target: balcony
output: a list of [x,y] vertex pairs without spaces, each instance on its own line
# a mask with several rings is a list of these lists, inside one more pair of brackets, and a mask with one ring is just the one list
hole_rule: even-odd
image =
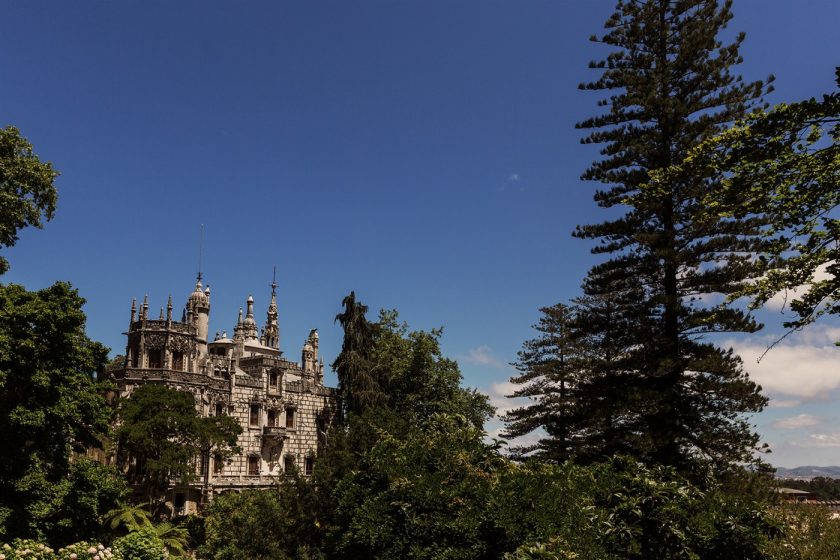
[[278,426],[263,426],[263,438],[273,439],[279,441],[283,441],[286,437],[286,428]]

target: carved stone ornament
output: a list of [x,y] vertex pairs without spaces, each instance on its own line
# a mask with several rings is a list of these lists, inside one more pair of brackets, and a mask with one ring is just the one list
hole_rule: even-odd
[[180,336],[175,336],[170,339],[170,349],[174,351],[185,353],[189,352],[193,349],[194,343],[193,341],[186,337]]
[[147,334],[145,338],[145,344],[146,348],[153,349],[159,349],[164,348],[166,339],[164,334]]

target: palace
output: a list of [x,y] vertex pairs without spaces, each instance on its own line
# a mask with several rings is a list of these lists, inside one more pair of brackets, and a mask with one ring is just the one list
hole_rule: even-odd
[[244,318],[241,308],[231,339],[223,331],[209,341],[210,288],[202,289],[200,273],[194,290],[189,297],[179,322],[173,319],[172,297],[156,321],[149,317],[148,296],[138,310],[136,300],[132,301],[125,365],[113,374],[121,397],[128,397],[136,386],[146,383],[161,383],[193,395],[199,413],[204,416],[227,414],[237,419],[243,430],[238,441],[241,454],[225,460],[218,456],[200,458],[196,482],[187,486],[173,485],[167,493],[167,500],[174,514],[194,513],[200,503],[211,500],[214,494],[245,488],[268,487],[276,483],[281,474],[295,467],[304,476],[311,475],[318,448],[336,411],[336,391],[323,385],[324,365],[318,354],[319,339],[317,330],[312,329],[302,347],[300,363],[287,360],[280,349],[280,334],[275,281],[271,286],[271,296],[264,327],[259,330],[254,315],[254,299],[248,296]]

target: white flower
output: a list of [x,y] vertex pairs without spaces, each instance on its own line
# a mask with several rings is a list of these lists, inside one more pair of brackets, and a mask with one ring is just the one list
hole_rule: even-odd
[[70,560],[77,560],[78,557],[76,553],[71,553],[70,556]]
[[98,550],[94,547],[92,546],[88,549],[88,553],[93,554],[95,554],[97,551]]

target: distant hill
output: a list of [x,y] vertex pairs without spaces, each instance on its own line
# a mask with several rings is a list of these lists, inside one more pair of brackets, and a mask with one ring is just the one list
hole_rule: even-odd
[[834,478],[840,478],[840,466],[827,466],[823,467],[815,466],[801,466],[793,468],[776,467],[775,477],[782,479],[787,478],[787,479],[810,480],[817,477]]

